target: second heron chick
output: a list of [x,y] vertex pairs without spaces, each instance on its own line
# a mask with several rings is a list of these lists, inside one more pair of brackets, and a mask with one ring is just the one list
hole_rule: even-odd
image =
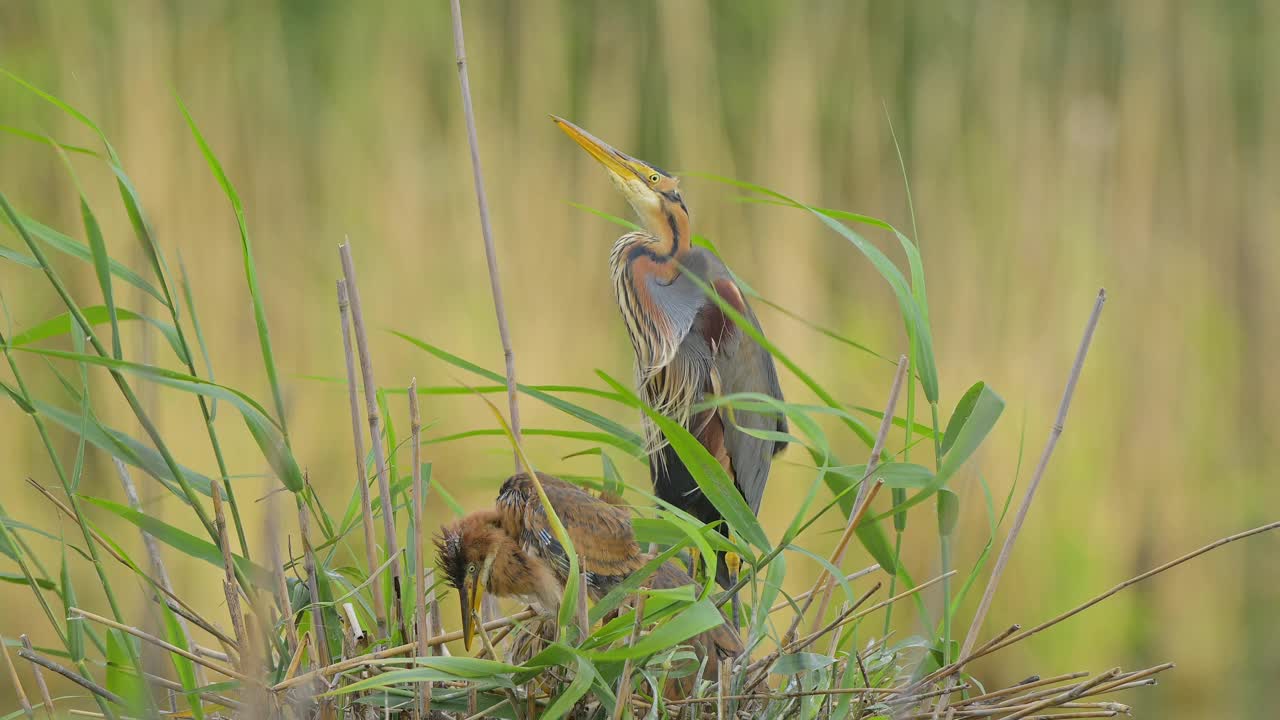
[[[515,597],[540,607],[546,614],[557,614],[568,574],[568,555],[553,533],[531,476],[519,473],[503,483],[495,508],[476,511],[445,527],[436,539],[439,569],[460,596],[464,645],[471,649],[476,617],[485,591],[499,597]],[[586,579],[588,596],[597,601],[652,559],[653,555],[642,552],[635,539],[629,511],[552,475],[537,474],[546,495],[572,541]],[[740,655],[744,648],[736,632],[726,623],[694,639],[694,644],[714,671],[720,659]],[[693,580],[675,563],[665,562],[645,583],[653,589],[670,589],[692,584]]]

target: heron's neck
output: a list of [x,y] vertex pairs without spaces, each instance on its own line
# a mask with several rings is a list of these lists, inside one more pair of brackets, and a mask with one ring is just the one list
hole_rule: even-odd
[[691,233],[689,216],[684,207],[664,203],[664,205],[653,212],[647,220],[647,228],[653,239],[650,246],[660,262],[680,259],[691,249]]

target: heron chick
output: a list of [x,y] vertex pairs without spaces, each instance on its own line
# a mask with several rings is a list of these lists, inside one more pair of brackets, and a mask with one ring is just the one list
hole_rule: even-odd
[[[460,597],[464,646],[470,651],[479,609],[485,593],[504,598],[519,598],[551,616],[558,613],[570,565],[566,552],[553,533],[531,476],[519,473],[503,483],[495,508],[476,511],[442,528],[436,540],[439,570]],[[537,474],[546,495],[572,541],[586,579],[588,596],[595,602],[655,557],[641,550],[635,539],[629,511],[552,475]],[[736,632],[726,623],[695,638],[692,643],[700,656],[706,657],[708,670],[714,671],[721,659],[740,655],[744,648]],[[645,583],[653,589],[672,589],[693,584],[692,578],[673,562],[664,562]]]

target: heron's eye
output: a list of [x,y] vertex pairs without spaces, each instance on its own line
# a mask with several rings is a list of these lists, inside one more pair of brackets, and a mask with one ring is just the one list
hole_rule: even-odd
[[660,180],[660,176],[656,173],[654,173],[649,176],[648,180],[652,183],[656,183]]
[[477,573],[477,569],[476,564],[472,563],[467,566],[467,573],[473,575]]

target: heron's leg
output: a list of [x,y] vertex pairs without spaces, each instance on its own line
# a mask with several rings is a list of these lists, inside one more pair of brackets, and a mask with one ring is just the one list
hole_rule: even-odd
[[689,551],[690,564],[689,567],[689,575],[696,582],[701,575],[701,563],[700,550],[695,546],[690,546]]
[[[729,577],[728,579],[731,587],[738,582],[741,563],[741,559],[738,553],[731,551],[724,554],[724,558]],[[740,629],[741,605],[738,593],[735,591],[731,598],[731,620],[735,630]],[[731,541],[735,540],[732,531],[729,536]]]

